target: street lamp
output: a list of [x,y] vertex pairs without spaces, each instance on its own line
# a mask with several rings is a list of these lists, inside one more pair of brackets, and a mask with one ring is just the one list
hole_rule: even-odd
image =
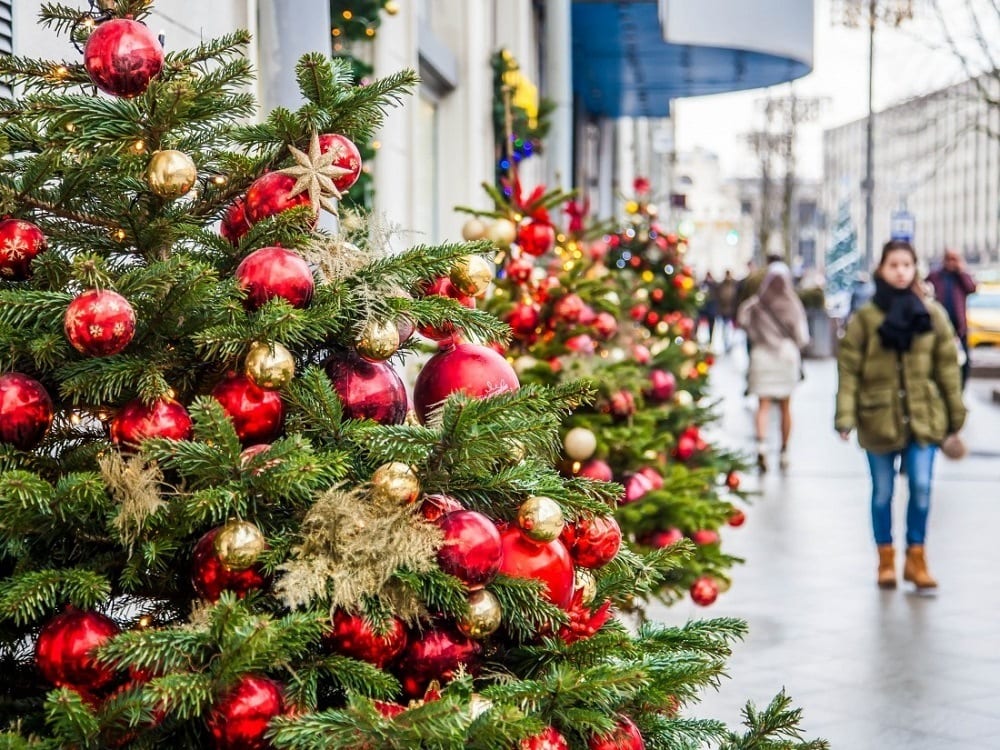
[[855,28],[867,25],[869,32],[868,101],[868,111],[866,129],[866,171],[862,187],[865,194],[865,270],[871,269],[874,261],[874,231],[873,227],[874,197],[874,140],[873,81],[875,28],[880,22],[896,27],[912,17],[912,0],[840,0],[840,23],[848,27]]

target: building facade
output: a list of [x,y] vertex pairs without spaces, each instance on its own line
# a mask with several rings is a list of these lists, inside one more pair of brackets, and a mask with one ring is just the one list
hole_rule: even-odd
[[[975,81],[967,81],[888,108],[875,116],[874,146],[874,252],[876,263],[880,246],[889,239],[891,215],[905,208],[915,219],[914,243],[922,260],[929,265],[940,257],[945,247],[957,247],[972,266],[996,265],[1000,260],[1000,107],[989,106],[983,94],[988,92],[995,102],[1000,95],[1000,79],[986,78],[980,80],[986,92],[979,89]],[[864,196],[861,186],[865,171],[866,119],[861,119],[824,132],[824,180],[821,205],[828,216],[836,215],[838,203],[849,201],[852,219],[859,228],[864,225]]]

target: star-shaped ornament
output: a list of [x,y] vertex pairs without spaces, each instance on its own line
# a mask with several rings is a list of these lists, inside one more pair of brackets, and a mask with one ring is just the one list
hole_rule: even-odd
[[290,199],[302,193],[307,192],[314,212],[318,214],[321,207],[334,215],[338,214],[336,205],[332,199],[339,199],[343,196],[334,183],[334,178],[350,173],[350,170],[332,164],[336,155],[333,149],[321,153],[318,133],[314,130],[311,136],[308,154],[291,145],[288,146],[296,162],[296,166],[283,169],[277,172],[295,178],[296,182],[289,194]]

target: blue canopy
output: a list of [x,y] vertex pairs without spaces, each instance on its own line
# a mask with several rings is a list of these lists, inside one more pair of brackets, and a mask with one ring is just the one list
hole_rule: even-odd
[[656,0],[589,0],[572,4],[573,89],[587,113],[607,117],[668,117],[670,99],[770,86],[800,77],[809,72],[810,66],[803,61],[773,54],[729,48],[671,44],[663,40]]

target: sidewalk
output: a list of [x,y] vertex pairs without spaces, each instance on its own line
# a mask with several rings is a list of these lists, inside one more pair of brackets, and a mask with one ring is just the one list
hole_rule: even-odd
[[[963,750],[1000,748],[1000,589],[996,577],[1000,515],[1000,407],[990,402],[998,381],[973,379],[966,395],[972,414],[963,433],[972,455],[958,463],[938,457],[928,543],[928,560],[941,585],[937,595],[917,595],[908,584],[895,591],[881,591],[874,585],[876,558],[870,530],[869,483],[864,457],[857,445],[840,442],[832,427],[836,374],[834,361],[806,362],[807,378],[793,400],[794,426],[789,473],[746,478],[746,485],[761,489],[742,528],[724,530],[725,551],[744,557],[747,563],[734,569],[732,589],[706,610],[689,603],[651,613],[668,622],[716,616],[735,616],[749,621],[749,639],[738,646],[720,691],[707,690],[697,715],[717,717],[735,724],[746,698],[763,705],[784,686],[804,713],[804,725],[810,736],[826,736],[835,750]],[[751,412],[742,394],[745,356],[722,357],[712,376],[725,413],[717,434],[748,453],[752,445]],[[902,538],[906,488],[900,483],[895,502],[896,539]]]

